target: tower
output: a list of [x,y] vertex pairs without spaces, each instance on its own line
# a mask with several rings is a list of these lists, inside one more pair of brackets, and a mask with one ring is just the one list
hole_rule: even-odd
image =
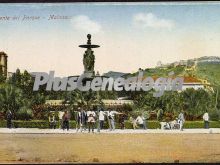
[[5,52],[0,52],[0,70],[5,78],[7,78],[7,60],[8,56],[7,55]]

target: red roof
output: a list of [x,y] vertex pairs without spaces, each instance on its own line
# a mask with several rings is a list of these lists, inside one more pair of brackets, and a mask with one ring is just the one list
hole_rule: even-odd
[[[201,81],[194,77],[192,77],[186,76],[188,77],[184,76],[183,79],[184,77],[184,83],[201,83]],[[154,81],[160,77],[154,76],[153,77]],[[143,79],[147,78],[147,76],[144,76]],[[165,77],[161,76],[161,77],[165,78],[169,78],[167,77]],[[176,77],[173,77],[175,76],[171,77],[173,79]],[[179,77],[181,77],[180,75]]]

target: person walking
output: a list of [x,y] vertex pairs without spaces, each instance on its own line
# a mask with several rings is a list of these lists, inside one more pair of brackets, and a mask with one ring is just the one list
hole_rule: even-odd
[[50,129],[55,129],[56,127],[56,123],[55,114],[54,113],[50,113],[49,117],[49,121]]
[[205,129],[209,129],[209,115],[207,111],[206,111],[203,116],[204,123],[204,127]]
[[103,108],[101,108],[97,111],[99,111],[98,114],[98,126],[97,130],[99,133],[101,129],[102,130],[104,126],[105,115],[106,115],[104,111],[103,112]]
[[70,116],[67,110],[65,110],[62,118],[63,122],[63,130],[67,129],[68,132],[69,129],[69,124]]
[[183,131],[183,127],[185,120],[184,115],[184,111],[182,110],[179,115],[178,117],[180,126],[180,131]]
[[9,110],[6,115],[7,124],[7,128],[11,129],[12,127],[12,112]]
[[63,122],[62,118],[64,113],[63,111],[59,111],[59,123],[60,121],[59,125],[60,123],[60,129],[64,128],[63,127]]
[[115,128],[115,115],[118,114],[123,114],[113,110],[110,110],[109,115],[109,119],[111,127],[110,130],[111,132],[113,130],[114,132]]
[[147,121],[147,115],[143,113],[142,112],[142,116],[141,117],[143,121],[143,129],[146,130],[147,128],[147,124],[146,119]]
[[84,130],[85,131],[87,127],[87,114],[85,110],[83,109],[81,109],[80,118],[81,119],[80,122],[81,120],[80,127],[81,132]]
[[81,119],[81,109],[79,106],[78,108],[75,115],[76,127],[76,132],[78,132],[78,131],[81,127],[81,122],[82,124]]

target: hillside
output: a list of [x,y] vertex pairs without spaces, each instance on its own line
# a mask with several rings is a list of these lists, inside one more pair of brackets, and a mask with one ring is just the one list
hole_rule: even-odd
[[[143,70],[144,72],[144,76],[150,76],[167,77],[169,73],[173,71],[175,74],[175,76],[183,76],[192,77],[192,76],[197,78],[209,80],[207,81],[211,83],[211,84],[216,85],[220,87],[220,66],[219,57],[201,57],[197,59],[198,61],[197,65],[194,70],[188,71],[185,70],[187,67],[183,65],[176,66],[171,65],[167,67],[159,68],[161,67],[151,68],[147,68]],[[134,73],[129,75],[130,76],[134,76],[138,74],[138,72]]]
[[195,72],[196,77],[203,78],[203,79],[207,79],[211,84],[216,85],[220,87],[220,64],[218,63],[199,63],[197,66],[197,68]]

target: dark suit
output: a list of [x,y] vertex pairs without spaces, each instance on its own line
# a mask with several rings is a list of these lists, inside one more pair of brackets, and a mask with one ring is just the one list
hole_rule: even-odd
[[76,125],[76,129],[78,130],[80,126],[81,132],[83,127],[85,131],[86,127],[87,121],[86,123],[87,119],[87,113],[84,111],[80,111],[82,112],[77,112],[76,117],[76,123],[77,121]]

